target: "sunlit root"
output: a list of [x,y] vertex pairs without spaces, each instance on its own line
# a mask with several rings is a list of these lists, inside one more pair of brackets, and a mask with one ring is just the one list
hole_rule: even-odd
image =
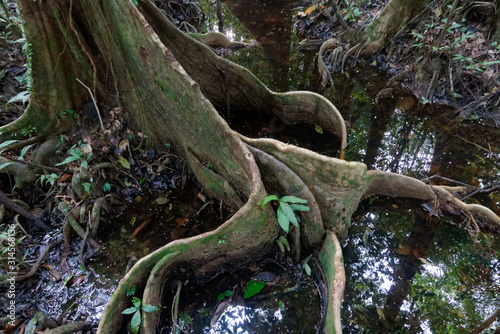
[[193,33],[187,34],[191,37],[212,48],[223,48],[228,49],[237,50],[253,46],[257,44],[232,41],[225,35],[219,32],[209,32],[204,34]]
[[496,228],[500,227],[500,218],[491,210],[481,205],[475,204],[468,204],[463,202],[459,199],[454,196],[445,188],[441,186],[433,186],[435,185],[429,187],[437,194],[438,202],[444,201],[453,208],[455,208],[467,214],[470,214],[475,217],[480,217],[487,221],[491,225],[492,228]]
[[448,209],[449,211],[460,210],[466,214],[470,214],[476,217],[481,217],[494,227],[500,226],[500,218],[491,210],[481,205],[475,204],[466,204],[452,194],[464,190],[464,187],[452,187],[446,186],[428,185],[416,179],[409,177],[393,173],[380,171],[368,171],[367,174],[370,180],[368,187],[363,196],[365,198],[374,195],[384,195],[394,197],[406,197],[420,199],[430,201],[437,201],[438,207],[442,207]]
[[67,334],[81,332],[85,332],[91,330],[92,326],[89,322],[85,321],[78,321],[70,323],[48,330],[44,331],[44,334]]
[[341,246],[334,232],[327,232],[327,234],[322,249],[318,255],[318,259],[322,269],[324,276],[323,282],[325,282],[326,294],[326,306],[324,306],[324,313],[323,317],[324,321],[324,333],[342,333],[341,318],[341,307],[346,280]]
[[324,88],[333,81],[332,78],[330,69],[327,66],[325,62],[326,52],[331,51],[332,55],[328,61],[333,68],[341,63],[343,51],[343,48],[339,46],[339,40],[331,38],[333,39],[329,39],[322,44],[319,51],[317,64],[320,75],[322,79],[321,83]]

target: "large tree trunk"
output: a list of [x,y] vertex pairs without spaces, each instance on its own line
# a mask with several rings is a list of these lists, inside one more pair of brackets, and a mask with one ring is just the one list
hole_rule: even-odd
[[[117,333],[123,324],[122,311],[128,306],[127,290],[134,285],[144,287],[143,304],[159,305],[163,287],[177,267],[188,269],[195,275],[208,275],[220,269],[256,259],[272,250],[279,229],[271,206],[259,207],[267,193],[263,182],[284,193],[307,198],[312,214],[304,215],[301,223],[302,245],[308,252],[320,248],[320,261],[326,286],[325,332],[341,332],[340,311],[344,280],[340,248],[337,236],[343,237],[350,225],[351,216],[363,196],[378,194],[415,197],[432,201],[438,192],[440,200],[461,206],[447,191],[428,186],[416,180],[389,173],[367,172],[364,164],[326,157],[307,150],[273,140],[244,138],[230,129],[215,109],[272,111],[286,122],[308,122],[319,125],[341,137],[341,148],[345,147],[345,126],[340,114],[330,102],[319,95],[307,92],[273,93],[248,71],[216,56],[206,47],[175,29],[149,1],[139,1],[139,9],[131,1],[121,0],[41,1],[19,0],[28,40],[33,44],[33,95],[28,109],[21,120],[6,127],[6,137],[28,122],[35,124],[43,137],[52,131],[67,130],[73,124],[67,119],[64,128],[57,127],[58,112],[67,109],[80,110],[91,97],[80,81],[91,88],[93,96],[101,106],[119,106],[126,116],[128,125],[147,134],[150,146],[174,143],[176,150],[186,158],[193,173],[207,192],[237,212],[216,230],[194,237],[172,242],[140,260],[124,277],[108,304],[97,332],[104,334]],[[146,334],[155,332],[157,312],[143,313],[143,329]],[[487,210],[478,206],[461,207],[500,225],[500,219]]]

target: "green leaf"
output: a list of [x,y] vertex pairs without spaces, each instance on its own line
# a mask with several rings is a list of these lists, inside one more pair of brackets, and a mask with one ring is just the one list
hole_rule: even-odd
[[137,311],[133,316],[131,320],[131,329],[132,333],[136,334],[138,333],[141,322],[141,312],[139,311]]
[[311,276],[311,269],[307,262],[304,262],[303,267],[305,271],[308,276]]
[[264,282],[258,282],[253,280],[249,280],[251,281],[247,282],[246,287],[244,294],[244,299],[249,298],[259,293],[266,285],[266,283]]
[[103,186],[103,191],[106,192],[110,192],[111,188],[111,187],[109,183],[110,182],[105,182]]
[[31,147],[35,145],[36,144],[32,144],[27,146],[26,146],[21,150],[20,155],[18,158],[18,160],[24,160],[24,156]]
[[138,0],[132,0],[133,4],[137,7],[138,7]]
[[135,286],[131,286],[127,291],[126,295],[129,296],[131,296],[135,294],[136,288]]
[[131,314],[139,310],[135,307],[131,307],[126,309],[121,313],[124,314]]
[[74,155],[67,157],[65,160],[55,165],[57,166],[67,164],[76,160],[79,160],[80,158],[79,156]]
[[0,170],[1,170],[6,167],[14,163],[12,162],[8,161],[10,162],[6,162],[0,165]]
[[290,251],[291,250],[290,245],[286,237],[287,236],[281,236],[278,240],[283,246],[283,247],[287,249],[287,251]]
[[3,149],[10,145],[19,141],[20,140],[9,140],[2,142],[0,145],[0,149]]
[[294,212],[293,211],[289,204],[284,202],[280,202],[280,204],[279,208],[281,208],[283,212],[289,221],[296,226],[298,226],[298,222]]
[[290,204],[290,208],[291,206],[292,210],[297,211],[310,211],[310,207],[304,205],[298,204]]
[[143,311],[148,313],[153,312],[158,310],[158,307],[150,305],[151,304],[145,304],[147,305],[143,305],[142,308]]
[[118,158],[118,162],[122,167],[126,169],[130,169],[130,164],[128,160],[122,156],[119,156]]
[[292,196],[285,196],[278,200],[281,202],[292,203],[300,203],[304,204],[307,203],[307,200],[298,197]]
[[283,212],[280,205],[277,211],[277,216],[278,222],[282,229],[287,233],[289,232],[289,228],[290,222]]
[[275,200],[279,200],[277,196],[275,195],[270,195],[266,197],[261,203],[261,207],[262,207],[269,202]]

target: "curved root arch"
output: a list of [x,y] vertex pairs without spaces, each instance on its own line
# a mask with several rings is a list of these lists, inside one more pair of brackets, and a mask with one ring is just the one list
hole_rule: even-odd
[[205,45],[189,37],[174,27],[151,2],[140,2],[140,9],[145,18],[155,31],[160,39],[176,57],[186,71],[200,86],[203,93],[218,110],[228,113],[234,110],[239,111],[273,113],[282,120],[285,124],[306,123],[314,125],[318,124],[324,129],[336,135],[341,141],[341,158],[346,145],[346,130],[344,121],[339,112],[328,99],[318,94],[304,91],[300,92],[277,93],[270,90],[248,70],[236,64],[219,57],[215,54]]

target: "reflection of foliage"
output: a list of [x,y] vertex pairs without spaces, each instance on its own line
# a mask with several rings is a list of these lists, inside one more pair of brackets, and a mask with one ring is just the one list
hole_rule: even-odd
[[[479,236],[478,242],[473,242],[466,232],[456,227],[447,224],[441,226],[435,237],[435,248],[429,252],[433,266],[415,277],[413,295],[416,307],[420,309],[423,318],[435,333],[468,332],[472,328],[480,324],[500,307],[500,301],[498,297],[500,293],[500,277],[498,241],[491,245],[493,249],[485,246],[491,242],[487,236]],[[427,297],[422,296],[423,290],[430,295]]]
[[[368,212],[364,212],[353,224],[348,243],[344,249],[347,283],[343,308],[343,322],[347,329],[356,332],[383,332],[420,333],[425,331],[435,333],[462,333],[469,332],[500,308],[500,289],[499,240],[487,235],[481,235],[475,240],[459,227],[448,224],[440,224],[419,269],[410,284],[410,293],[405,300],[399,314],[396,324],[390,324],[381,318],[379,313],[386,305],[389,288],[394,286],[394,271],[404,257],[396,253],[406,243],[413,225],[418,224],[419,215],[415,214],[415,209],[395,209],[394,203],[385,212],[377,208],[382,199],[376,199]],[[391,203],[382,203],[387,206]]]

